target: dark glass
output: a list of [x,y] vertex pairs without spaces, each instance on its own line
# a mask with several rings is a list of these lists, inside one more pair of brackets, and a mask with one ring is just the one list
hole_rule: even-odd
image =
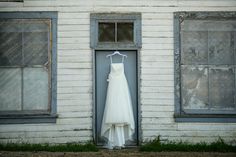
[[44,65],[48,60],[48,43],[40,43],[36,44],[30,43],[32,44],[25,44],[24,49],[24,64],[27,65]]
[[27,65],[44,65],[48,60],[48,53],[49,49],[48,40],[48,33],[46,32],[29,32],[31,33],[25,32],[24,35],[25,39],[23,52],[24,56],[24,64]]
[[133,42],[134,35],[133,30],[133,23],[117,23],[117,41],[120,42]]
[[5,32],[0,32],[0,66],[8,66],[21,65],[22,63],[22,33],[16,32],[9,32],[3,33]]
[[99,23],[98,38],[99,42],[115,42],[115,23]]

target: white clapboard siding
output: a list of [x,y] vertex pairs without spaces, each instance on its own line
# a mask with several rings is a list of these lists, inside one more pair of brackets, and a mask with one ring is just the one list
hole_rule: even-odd
[[140,73],[140,111],[141,135],[142,143],[153,139],[160,135],[162,141],[173,140],[177,140],[196,142],[204,141],[209,142],[215,141],[219,136],[228,142],[235,138],[236,134],[236,123],[176,123],[173,117],[174,111],[174,53],[173,12],[180,11],[236,11],[236,0],[134,0],[121,0],[117,1],[103,0],[96,1],[92,0],[24,0],[24,3],[4,3],[0,2],[0,11],[57,11],[58,13],[57,64],[57,111],[58,117],[55,124],[16,124],[0,125],[0,143],[13,142],[44,143],[53,143],[83,142],[92,141],[93,131],[93,66],[92,50],[90,48],[90,13],[109,12],[127,13],[132,12],[138,12],[142,13],[142,48],[140,51],[140,65],[139,69]]

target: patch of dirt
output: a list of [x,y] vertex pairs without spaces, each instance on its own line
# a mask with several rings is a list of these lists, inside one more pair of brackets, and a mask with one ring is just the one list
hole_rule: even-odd
[[98,152],[16,152],[4,151],[0,151],[0,157],[236,157],[236,153],[227,153],[207,152],[139,152],[138,150],[134,149],[129,149],[125,150],[101,150]]

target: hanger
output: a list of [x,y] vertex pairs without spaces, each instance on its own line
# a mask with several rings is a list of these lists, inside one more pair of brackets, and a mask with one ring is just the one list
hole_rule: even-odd
[[127,55],[121,54],[119,51],[115,50],[117,51],[113,51],[115,52],[106,56],[107,57],[112,57],[112,56],[117,54],[118,55],[123,56],[121,57],[126,57],[127,59]]

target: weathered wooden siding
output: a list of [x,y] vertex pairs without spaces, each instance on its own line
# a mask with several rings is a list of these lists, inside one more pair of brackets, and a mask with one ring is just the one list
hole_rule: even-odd
[[90,13],[99,12],[142,12],[142,37],[143,45],[141,51],[141,79],[141,109],[142,113],[141,126],[141,134],[143,142],[159,135],[164,139],[177,140],[188,140],[192,142],[205,141],[211,141],[216,139],[220,136],[228,141],[236,138],[236,123],[175,123],[173,118],[174,110],[174,68],[173,49],[174,45],[173,36],[173,12],[178,11],[236,11],[236,0],[121,0],[117,1],[105,0],[24,0],[24,3],[0,3],[0,11],[58,11],[58,103],[57,105],[59,117],[56,124],[22,124],[0,125],[0,142],[19,142],[42,143],[53,143],[82,142],[92,140],[92,96],[93,92],[92,83],[92,70],[93,72],[92,52],[89,45],[90,36],[89,35]]

